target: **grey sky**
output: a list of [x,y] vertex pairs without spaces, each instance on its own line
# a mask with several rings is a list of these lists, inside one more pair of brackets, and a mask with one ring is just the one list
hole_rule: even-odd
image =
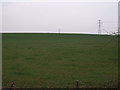
[[0,32],[2,32],[2,3],[0,3]]
[[119,34],[120,32],[120,3],[119,1],[118,10],[118,16],[119,14],[118,18],[118,22]]
[[[98,25],[97,23],[100,18],[102,21],[102,29],[106,30],[107,31],[117,31],[118,27],[118,3],[116,2],[4,2],[2,5],[2,32],[52,32],[58,32],[58,28],[60,28],[62,33],[63,32],[86,33],[98,33]],[[103,33],[107,33],[106,32],[102,30]]]

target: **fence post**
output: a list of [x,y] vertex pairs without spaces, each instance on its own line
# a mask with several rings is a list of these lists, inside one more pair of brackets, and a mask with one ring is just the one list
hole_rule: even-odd
[[79,88],[79,80],[76,80],[76,88]]
[[14,82],[12,82],[9,90],[14,90]]

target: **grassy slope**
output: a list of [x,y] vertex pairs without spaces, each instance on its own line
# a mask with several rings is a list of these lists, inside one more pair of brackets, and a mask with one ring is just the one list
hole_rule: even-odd
[[[112,36],[108,36],[88,35],[62,34],[60,35],[58,34],[3,34],[3,87],[9,87],[11,82],[14,81],[17,87],[75,87],[75,80],[79,80],[83,83],[81,83],[81,87],[88,86],[95,86],[106,81],[111,81],[117,80],[117,38]],[[115,38],[115,39],[106,45],[105,44],[113,38]]]
[[2,86],[2,34],[0,32],[0,90]]

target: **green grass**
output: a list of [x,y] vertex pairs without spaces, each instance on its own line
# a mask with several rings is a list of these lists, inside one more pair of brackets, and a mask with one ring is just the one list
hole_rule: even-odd
[[0,90],[2,86],[2,34],[0,32]]
[[[37,88],[67,88],[65,87],[74,88],[75,86],[75,81],[79,79],[81,83],[80,87],[90,87],[88,86],[94,87],[98,86],[104,83],[105,82],[111,82],[115,83],[117,82],[118,74],[118,56],[117,37],[115,36],[100,35],[78,34],[36,34],[5,34],[5,33],[1,35],[3,39],[2,44],[3,45],[2,52],[3,77],[3,87],[10,87],[10,82],[14,82],[17,87],[23,87],[28,88],[26,87]],[[114,38],[110,43],[109,41],[113,38]]]

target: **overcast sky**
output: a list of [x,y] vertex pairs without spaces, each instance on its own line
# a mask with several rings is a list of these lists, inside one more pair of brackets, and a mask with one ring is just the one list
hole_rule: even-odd
[[106,31],[111,32],[117,31],[118,29],[118,3],[116,2],[5,2],[1,4],[0,5],[0,9],[2,10],[2,14],[0,14],[1,18],[2,18],[2,22],[0,22],[0,24],[2,28],[2,32],[42,32],[57,33],[60,27],[61,34],[62,33],[68,33],[72,32],[77,33],[98,33],[98,21],[99,19],[102,20],[101,28],[102,32],[102,33],[106,33]]

